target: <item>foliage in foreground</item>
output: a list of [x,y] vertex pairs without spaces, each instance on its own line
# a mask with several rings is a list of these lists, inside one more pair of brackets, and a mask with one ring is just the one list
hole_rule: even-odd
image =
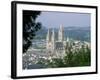
[[32,44],[32,41],[35,36],[37,31],[41,28],[41,23],[37,22],[36,23],[36,19],[40,14],[42,12],[38,11],[31,11],[23,10],[23,53],[25,53]]
[[43,64],[49,68],[53,67],[51,68],[64,67],[76,67],[80,66],[78,67],[85,66],[90,66],[91,65],[91,61],[90,48],[86,47],[86,48],[83,47],[79,50],[74,52],[70,50],[72,49],[68,49],[68,53],[66,50],[66,55],[62,58],[53,58],[50,60],[43,60],[42,62],[42,60],[37,63],[42,64]]

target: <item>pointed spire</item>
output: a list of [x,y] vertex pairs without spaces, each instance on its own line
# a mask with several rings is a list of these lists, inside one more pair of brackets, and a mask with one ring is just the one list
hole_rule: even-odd
[[63,25],[61,23],[60,28],[60,30],[63,30]]
[[55,33],[53,28],[52,31],[52,41],[55,41]]
[[63,34],[64,30],[62,25],[60,25],[59,32],[59,41],[63,41],[63,36],[64,32]]
[[55,33],[53,28],[52,31],[52,49],[55,49]]
[[47,40],[49,43],[50,39],[50,29],[49,27],[47,34]]

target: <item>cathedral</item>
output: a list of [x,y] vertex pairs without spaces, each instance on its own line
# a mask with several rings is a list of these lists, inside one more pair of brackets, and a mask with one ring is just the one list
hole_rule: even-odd
[[[46,45],[47,53],[52,57],[60,58],[58,57],[62,58],[64,56],[65,52],[66,41],[64,41],[64,29],[62,25],[60,25],[58,32],[58,36],[56,35],[54,29],[50,30],[52,29],[48,29],[46,41]],[[57,36],[58,38],[59,39],[56,38]]]

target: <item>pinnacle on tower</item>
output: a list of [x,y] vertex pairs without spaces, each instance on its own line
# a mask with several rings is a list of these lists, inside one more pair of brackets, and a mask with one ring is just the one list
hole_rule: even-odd
[[52,41],[55,41],[55,33],[53,28],[52,31]]
[[59,41],[63,41],[63,35],[64,37],[63,33],[64,34],[63,32],[64,30],[62,25],[60,25],[59,32],[59,36],[58,34],[59,40]]
[[50,29],[48,29],[47,36],[47,40],[49,43],[51,39],[50,38]]
[[52,49],[55,49],[55,33],[53,28],[52,31]]
[[63,25],[61,23],[60,28],[62,31],[63,29]]

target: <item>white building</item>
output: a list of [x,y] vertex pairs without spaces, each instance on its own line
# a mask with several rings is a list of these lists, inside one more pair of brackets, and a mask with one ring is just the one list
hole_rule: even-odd
[[49,56],[56,57],[60,57],[60,58],[64,56],[65,52],[66,41],[64,41],[64,30],[62,25],[60,25],[60,27],[58,31],[58,35],[58,39],[54,38],[57,37],[57,35],[55,35],[55,32],[53,28],[51,32],[49,28],[47,34],[47,38],[46,41],[47,39],[46,43],[47,41],[46,45],[47,53],[51,55]]
[[52,29],[48,29],[46,43],[46,48],[47,52],[50,57],[59,58],[63,58],[63,57],[65,54],[65,49],[66,47],[66,52],[70,50],[69,49],[70,47],[73,52],[78,51],[82,48],[83,44],[85,47],[89,47],[90,45],[91,44],[87,42],[83,42],[76,40],[70,40],[68,37],[65,41],[64,38],[64,29],[62,25],[60,25],[60,27],[58,31],[58,39],[55,37],[57,37],[57,33],[55,36],[55,32],[54,29],[50,30]]

